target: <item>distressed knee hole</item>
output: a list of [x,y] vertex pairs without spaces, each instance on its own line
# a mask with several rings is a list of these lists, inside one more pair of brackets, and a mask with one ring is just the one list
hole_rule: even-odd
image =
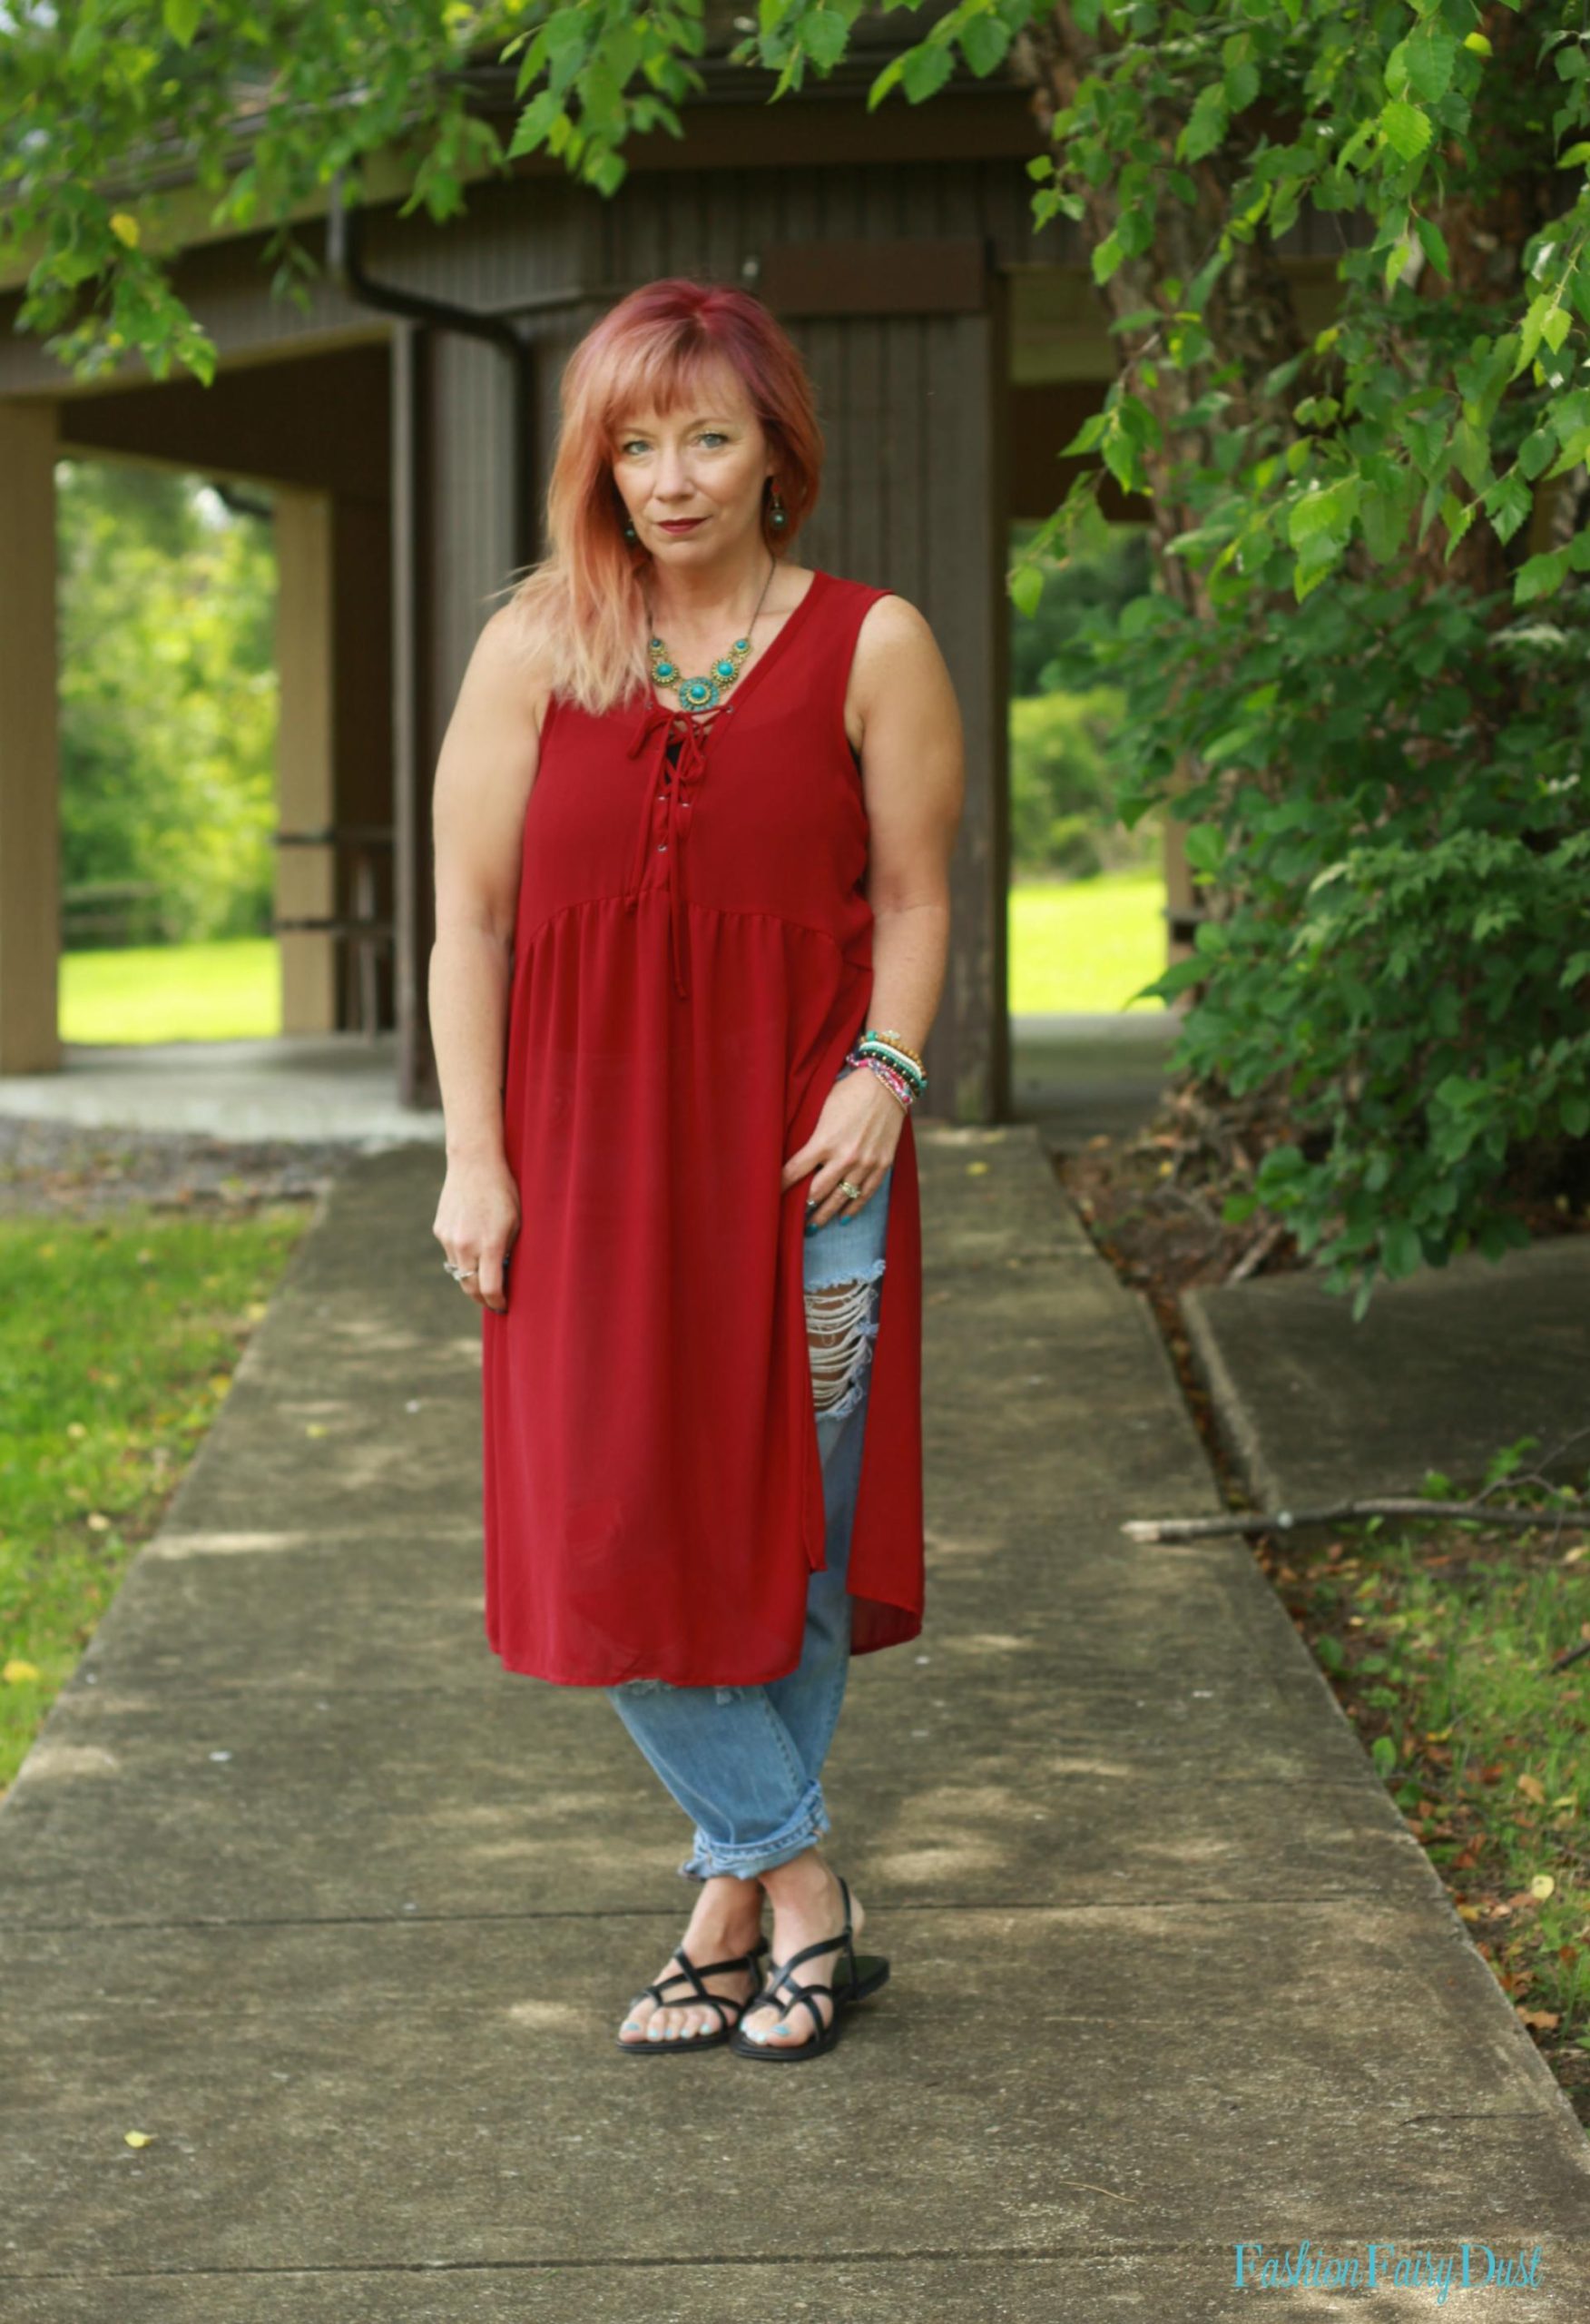
[[878,1278],[809,1287],[805,1298],[813,1395],[816,1412],[834,1418],[850,1411],[859,1399],[878,1329]]

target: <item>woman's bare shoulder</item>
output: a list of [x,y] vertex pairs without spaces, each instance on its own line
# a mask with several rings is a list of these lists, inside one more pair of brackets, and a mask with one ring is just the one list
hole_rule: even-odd
[[529,618],[521,606],[512,601],[498,608],[485,623],[476,644],[476,657],[481,666],[481,675],[505,704],[529,714],[538,738],[555,683],[555,662],[543,623]]
[[948,674],[932,627],[918,607],[906,596],[891,592],[877,598],[865,613],[858,632],[852,666],[852,696],[864,720],[870,706],[895,690],[907,690],[925,683],[936,689]]

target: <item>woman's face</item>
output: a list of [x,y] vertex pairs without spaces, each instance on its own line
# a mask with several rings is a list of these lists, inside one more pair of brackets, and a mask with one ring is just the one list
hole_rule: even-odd
[[[662,561],[682,563],[716,562],[760,529],[764,482],[771,471],[767,439],[736,374],[727,367],[708,373],[685,407],[665,415],[653,410],[625,412],[613,433],[613,474],[641,545]],[[672,533],[664,528],[664,519],[700,519],[687,529]]]

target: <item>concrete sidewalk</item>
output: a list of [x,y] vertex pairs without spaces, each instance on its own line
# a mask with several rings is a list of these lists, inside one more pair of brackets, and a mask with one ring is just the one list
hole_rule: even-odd
[[442,1157],[419,1145],[368,1157],[347,1171],[301,1247],[160,1535],[143,1548],[0,1810],[0,2313],[9,2324],[1052,2324],[1427,2317],[1437,2292],[1291,2290],[1268,2307],[1232,2287],[1238,2242],[1333,2254],[1542,2250],[1535,2288],[1449,2292],[1445,2313],[1567,2323],[1590,2310],[1590,2148],[1243,1544],[1129,1545],[1122,1520],[1219,1505],[1153,1320],[1094,1254],[1054,1183],[1035,1131],[922,1124],[930,1619],[917,1643],[857,1660],[829,1768],[833,1859],[862,1895],[893,1981],[806,2073],[760,2074],[722,2052],[637,2066],[612,2041],[622,2005],[676,1942],[692,1892],[672,1871],[687,1828],[600,1695],[503,1673],[480,1627],[478,1320],[444,1274],[430,1231]]

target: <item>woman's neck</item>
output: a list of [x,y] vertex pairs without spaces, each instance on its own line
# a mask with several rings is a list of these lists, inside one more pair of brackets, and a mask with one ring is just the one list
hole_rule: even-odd
[[656,586],[662,576],[654,568],[645,592],[653,631],[666,637],[672,629],[683,638],[722,634],[745,635],[759,612],[766,611],[777,589],[778,562],[761,550],[755,563],[732,580],[712,572],[667,574],[668,594],[664,599]]

